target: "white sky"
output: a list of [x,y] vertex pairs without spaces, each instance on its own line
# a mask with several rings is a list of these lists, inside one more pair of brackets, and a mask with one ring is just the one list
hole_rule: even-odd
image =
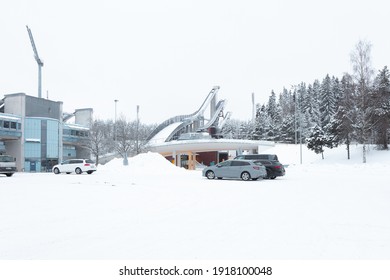
[[145,123],[159,123],[172,116],[192,113],[197,110],[213,86],[220,85],[219,98],[228,100],[226,111],[232,111],[234,119],[249,120],[252,114],[251,93],[255,93],[255,102],[266,103],[272,89],[277,93],[301,82],[311,83],[316,79],[323,79],[327,73],[340,77],[345,72],[351,72],[350,53],[360,38],[371,42],[373,66],[376,71],[390,65],[389,2],[384,0],[329,1],[193,0],[144,0],[140,1],[124,0],[96,1],[88,0],[51,1],[47,0],[3,0],[0,5],[0,96],[21,91],[37,97],[37,67],[25,25],[31,28],[40,57],[44,62],[42,82],[42,94],[45,98],[48,92],[50,99],[64,102],[64,111],[72,111],[77,108],[93,107],[96,118],[115,119],[115,99],[120,100],[117,104],[117,116],[123,115],[130,120],[136,119],[136,106],[140,104],[140,120]]

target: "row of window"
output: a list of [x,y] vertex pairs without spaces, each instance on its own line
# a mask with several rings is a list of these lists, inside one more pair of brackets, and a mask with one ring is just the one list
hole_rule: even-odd
[[9,129],[21,130],[21,123],[12,121],[4,120],[0,120],[0,128]]
[[88,137],[89,135],[88,131],[80,130],[81,131],[77,130],[74,130],[64,129],[63,132],[64,135],[68,135],[80,137]]

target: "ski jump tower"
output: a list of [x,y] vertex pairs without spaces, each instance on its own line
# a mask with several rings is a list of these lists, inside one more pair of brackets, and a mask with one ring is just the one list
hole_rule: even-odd
[[[229,111],[225,115],[223,109],[224,111],[227,101],[225,100],[221,100],[217,101],[217,93],[220,87],[215,85],[209,93],[198,110],[191,114],[187,115],[181,115],[170,118],[162,123],[151,133],[147,139],[151,144],[155,144],[179,139],[180,135],[184,133],[197,133],[208,132],[213,138],[218,138],[218,132],[221,130],[227,119],[229,119],[231,114]],[[209,117],[205,117],[205,113],[208,106],[210,109],[210,113]]]

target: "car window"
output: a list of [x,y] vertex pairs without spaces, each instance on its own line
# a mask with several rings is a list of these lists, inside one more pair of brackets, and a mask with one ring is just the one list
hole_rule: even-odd
[[255,161],[254,163],[257,165],[262,166],[263,165],[262,161]]
[[222,161],[224,162],[220,162],[218,165],[219,167],[223,167],[230,166],[233,161]]
[[86,163],[94,164],[95,162],[92,160],[86,160]]
[[64,160],[61,164],[63,165],[71,163],[69,162],[71,161],[67,160],[65,162]]
[[235,159],[244,159],[244,155],[240,155],[240,156],[235,157]]
[[231,165],[232,166],[243,166],[250,165],[250,164],[249,162],[241,161],[233,161]]
[[253,155],[245,155],[244,158],[245,159],[251,160],[259,158],[257,156],[259,155],[255,155],[251,154]]

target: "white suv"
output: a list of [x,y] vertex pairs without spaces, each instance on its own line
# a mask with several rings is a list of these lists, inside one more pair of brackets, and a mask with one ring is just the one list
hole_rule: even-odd
[[70,159],[64,161],[59,164],[53,166],[53,172],[56,174],[65,173],[69,174],[73,172],[77,174],[81,174],[84,172],[91,174],[97,170],[96,167],[95,162],[91,160],[87,159]]

